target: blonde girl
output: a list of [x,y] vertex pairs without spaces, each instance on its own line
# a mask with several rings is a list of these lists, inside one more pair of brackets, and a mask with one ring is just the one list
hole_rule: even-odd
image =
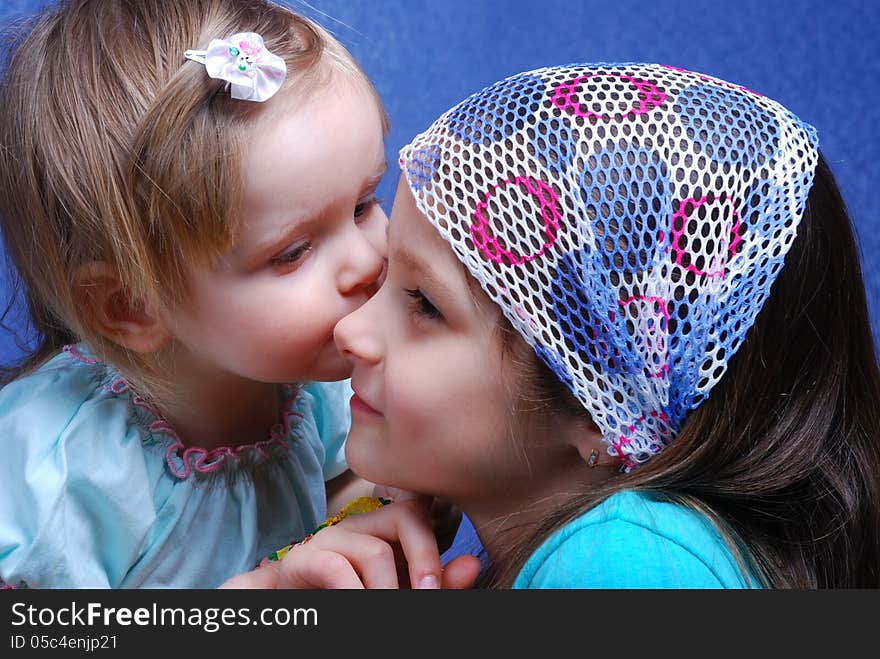
[[15,266],[39,343],[0,395],[0,585],[39,587],[212,587],[253,565],[297,534],[313,529],[327,514],[327,494],[355,482],[345,464],[350,364],[338,354],[333,341],[334,324],[373,295],[383,269],[386,220],[374,192],[386,168],[383,145],[386,118],[372,85],[342,46],[317,25],[266,0],[64,0],[46,10],[13,51],[0,90],[0,211],[5,247]]

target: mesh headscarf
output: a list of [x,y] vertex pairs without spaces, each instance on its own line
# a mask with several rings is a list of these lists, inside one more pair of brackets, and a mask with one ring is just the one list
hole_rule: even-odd
[[601,430],[610,454],[618,456],[627,470],[655,455],[674,438],[688,412],[703,401],[720,378],[761,308],[795,236],[817,162],[817,132],[779,104],[737,85],[665,65],[581,65],[545,68],[512,76],[481,91],[449,110],[400,152],[402,169],[419,208],[528,343],[583,404]]

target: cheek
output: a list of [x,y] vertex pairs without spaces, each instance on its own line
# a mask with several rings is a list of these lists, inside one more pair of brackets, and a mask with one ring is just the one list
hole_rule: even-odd
[[433,372],[434,377],[424,375],[424,371],[408,373],[405,377],[392,376],[386,384],[384,399],[384,412],[389,426],[389,430],[395,438],[411,436],[418,437],[433,437],[440,434],[450,415],[450,407],[455,404],[455,391],[448,388],[441,374]]
[[[297,373],[298,369],[331,359],[335,365],[337,354],[332,338],[333,327],[341,314],[330,295],[309,280],[304,284],[280,277],[257,282],[252,280],[246,285],[231,281],[222,291],[215,287],[207,287],[199,291],[193,305],[177,314],[174,320],[180,338],[195,350],[209,353],[212,359],[249,372],[258,378],[277,379],[278,374]],[[348,376],[348,363],[345,371],[337,374],[340,378]]]
[[[463,368],[435,369],[428,376],[410,374],[408,378],[398,378],[386,392],[385,411],[393,444],[402,451],[418,457],[418,462],[437,467],[443,463],[452,464],[464,459],[476,467],[475,461],[494,461],[507,445],[509,402],[498,376],[498,370],[490,370],[488,365],[469,371]],[[480,359],[471,359],[464,362],[474,365],[480,364]]]
[[331,290],[317,277],[302,277],[296,279],[282,277],[268,278],[252,285],[231,287],[225,296],[213,300],[215,308],[207,312],[217,318],[217,331],[234,333],[239,337],[250,337],[261,344],[278,346],[303,344],[307,346],[315,341],[323,341],[332,335],[332,330],[342,310],[330,294]]
[[201,279],[191,285],[191,295],[188,301],[182,304],[180,308],[175,310],[175,316],[181,326],[208,335],[240,334],[245,333],[257,323],[256,317],[261,311],[260,295],[254,295],[233,279],[217,274],[214,281],[206,282]]

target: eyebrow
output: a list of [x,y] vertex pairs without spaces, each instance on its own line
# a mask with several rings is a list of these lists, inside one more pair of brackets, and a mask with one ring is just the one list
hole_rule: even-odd
[[388,161],[384,160],[376,170],[375,175],[368,180],[366,186],[365,184],[365,189],[371,189],[376,187],[381,181],[384,177],[387,172],[388,168]]
[[392,252],[392,255],[400,264],[411,271],[419,273],[426,281],[427,286],[431,288],[431,292],[449,300],[454,300],[452,288],[438,276],[435,270],[431,267],[429,263],[417,257],[410,252],[404,249],[400,249]]
[[[262,256],[276,247],[288,241],[305,226],[321,220],[325,209],[321,209],[317,214],[305,214],[301,216],[292,216],[291,220],[284,225],[283,229],[266,237],[248,250],[249,254]],[[374,174],[366,180],[363,189],[374,192],[388,170],[388,160],[383,160],[377,167]]]

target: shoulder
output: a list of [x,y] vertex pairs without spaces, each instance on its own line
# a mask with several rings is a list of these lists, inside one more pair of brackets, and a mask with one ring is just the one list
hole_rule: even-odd
[[344,472],[347,468],[345,457],[345,443],[351,424],[350,399],[353,393],[349,379],[336,382],[311,382],[301,385],[293,410],[300,416],[300,421],[295,427],[295,432],[300,438],[311,443],[317,452],[323,465],[324,480],[329,480]]
[[[112,394],[113,374],[107,368],[63,352],[30,374],[10,383],[0,391],[0,562],[0,578],[15,584],[19,579],[38,587],[41,579],[61,587],[75,585],[73,578],[97,567],[85,559],[99,534],[84,531],[99,527],[106,531],[122,524],[120,510],[139,497],[139,481],[132,470],[144,460],[139,434],[130,432],[131,409],[128,400]],[[84,582],[103,585],[104,574],[99,578],[89,573]],[[61,545],[79,550],[59,554],[56,549]]]
[[112,384],[112,373],[102,364],[90,361],[88,357],[71,350],[65,350],[44,364],[35,371],[11,382],[0,390],[0,442],[8,444],[23,440],[27,436],[28,441],[37,441],[55,435],[74,421],[81,423],[88,418],[94,423],[106,415],[88,414],[95,406],[99,406],[108,398],[107,391]]
[[633,492],[622,492],[614,495],[557,531],[529,558],[516,580],[515,587],[532,588],[734,588],[746,586],[735,559],[723,538],[706,517],[691,509],[675,503],[654,500],[645,495]]
[[338,417],[340,410],[347,410],[349,406],[349,400],[353,393],[350,384],[350,380],[346,380],[331,382],[308,382],[300,385],[297,400],[297,407],[302,411],[307,411],[315,416],[324,417]]
[[349,402],[352,392],[349,379],[337,382],[311,382],[301,385],[294,404],[294,411],[305,421],[307,426],[313,426],[322,443],[335,442],[335,438],[340,435],[344,438],[347,434],[350,426],[350,409]]

